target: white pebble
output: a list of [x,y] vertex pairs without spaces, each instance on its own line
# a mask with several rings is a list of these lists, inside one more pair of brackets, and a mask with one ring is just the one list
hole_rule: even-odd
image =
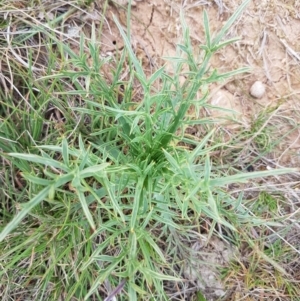
[[265,86],[261,81],[257,81],[251,86],[250,91],[251,96],[252,96],[259,99],[260,98],[262,98],[265,93],[266,89],[265,90]]

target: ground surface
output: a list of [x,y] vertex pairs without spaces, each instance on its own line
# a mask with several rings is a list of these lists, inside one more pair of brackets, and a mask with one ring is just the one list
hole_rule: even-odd
[[[210,86],[210,95],[208,101],[213,105],[228,109],[227,113],[213,109],[205,111],[206,116],[212,116],[216,122],[216,127],[222,128],[224,134],[223,141],[230,141],[235,137],[239,137],[235,146],[239,151],[238,158],[218,157],[225,164],[235,164],[240,170],[266,170],[278,167],[299,167],[300,135],[299,129],[300,119],[300,1],[252,1],[242,16],[229,31],[227,38],[239,36],[240,40],[224,48],[214,56],[211,68],[216,68],[221,72],[227,72],[240,67],[249,67],[249,72]],[[224,241],[217,237],[210,238],[210,229],[201,234],[202,240],[196,239],[187,243],[191,250],[184,264],[178,268],[186,280],[186,286],[179,288],[169,287],[174,300],[205,300],[196,292],[202,292],[207,300],[298,300],[296,296],[300,279],[298,259],[300,255],[300,229],[297,223],[299,216],[299,179],[292,176],[268,183],[265,179],[258,183],[270,188],[272,192],[276,191],[275,197],[250,185],[229,187],[233,194],[243,190],[249,193],[246,204],[256,215],[263,216],[266,220],[274,218],[270,213],[273,209],[285,224],[284,229],[273,227],[249,228],[251,240],[246,239],[237,246]],[[172,71],[171,65],[163,58],[175,56],[176,45],[182,41],[182,21],[179,13],[184,12],[184,18],[190,30],[190,36],[196,55],[199,50],[198,45],[204,44],[203,17],[203,10],[207,9],[212,32],[219,30],[227,19],[231,16],[241,2],[236,0],[200,1],[134,0],[131,7],[130,34],[133,48],[148,74],[164,64]],[[90,38],[92,23],[102,27],[100,39],[102,58],[117,57],[125,46],[113,19],[113,15],[117,17],[123,28],[127,29],[127,16],[128,2],[124,0],[106,2],[98,0],[93,2],[89,8],[74,5],[74,10],[66,20],[66,38],[71,44],[74,39],[74,52],[78,51],[78,42],[81,32]],[[260,99],[250,96],[251,86],[257,81],[262,81],[266,91]],[[29,9],[29,13],[39,22],[52,21],[54,14],[49,10],[35,13]],[[52,12],[70,9],[69,5],[52,3]],[[14,5],[26,13],[26,6],[21,1]],[[102,70],[104,75],[109,79],[111,75],[108,70]],[[199,136],[197,128],[190,131],[192,135]],[[197,113],[190,111],[191,116]]]
[[[262,112],[267,110],[272,111],[271,122],[283,136],[289,130],[287,126],[276,126],[281,118],[292,118],[295,123],[298,117],[300,85],[300,58],[299,54],[300,48],[299,40],[300,26],[300,3],[296,1],[252,1],[246,11],[240,19],[230,30],[228,37],[241,37],[239,41],[223,50],[215,56],[212,66],[218,70],[227,71],[246,66],[250,68],[248,73],[236,79],[230,79],[226,82],[218,84],[211,90],[211,104],[236,111],[235,117],[238,121],[229,128],[250,129],[252,121],[257,119]],[[175,47],[182,39],[180,11],[184,9],[184,16],[190,29],[190,35],[196,52],[198,51],[197,46],[204,43],[204,36],[202,16],[203,9],[207,10],[209,15],[211,28],[213,32],[221,28],[225,21],[235,10],[240,3],[236,1],[169,1],[158,0],[154,1],[135,1],[132,7],[131,33],[134,46],[140,58],[145,62],[145,66],[150,70],[165,63],[161,58],[175,55]],[[103,56],[115,51],[114,42],[119,49],[124,46],[116,27],[110,16],[113,14],[117,15],[122,25],[126,27],[126,10],[117,5],[111,5],[106,14],[108,23],[104,25]],[[299,132],[293,130],[279,146],[282,153],[277,163],[291,165],[298,164]],[[266,92],[261,99],[255,99],[249,95],[252,84],[257,81],[261,81],[266,86]],[[292,149],[296,155],[291,157],[284,156]],[[128,1],[115,1],[123,5]],[[215,111],[210,113],[218,116],[221,114]]]
[[[267,111],[273,114],[267,122],[276,126],[281,118],[292,119],[276,129],[286,138],[279,144],[279,148],[282,153],[277,164],[292,165],[298,164],[299,135],[298,131],[289,132],[288,122],[297,122],[299,107],[300,76],[299,61],[300,4],[296,1],[252,1],[246,11],[240,19],[231,29],[227,36],[229,38],[240,37],[239,41],[222,50],[213,58],[212,67],[224,72],[231,71],[240,67],[250,67],[249,72],[238,78],[231,78],[227,81],[211,87],[210,100],[213,105],[235,111],[228,116],[234,116],[237,122],[231,124],[230,129],[239,128],[250,129],[254,121],[260,119],[260,115]],[[168,62],[162,58],[172,57],[176,51],[176,44],[182,42],[182,28],[180,16],[180,12],[184,10],[184,17],[190,30],[190,35],[196,55],[199,51],[198,46],[204,43],[204,36],[202,14],[204,8],[208,11],[212,33],[219,30],[227,19],[239,5],[239,1],[142,1],[133,1],[131,23],[131,31],[132,45],[139,59],[143,61],[145,69],[149,73],[156,68]],[[123,49],[124,43],[113,20],[113,15],[117,17],[122,25],[126,28],[127,0],[111,1],[105,12],[106,21],[103,25],[103,33],[101,37],[101,52],[104,57],[108,57]],[[84,17],[84,21],[98,23],[102,16],[103,6],[101,1],[95,1],[93,7]],[[256,81],[260,81],[264,84],[266,91],[261,99],[256,99],[250,96],[250,88]],[[70,23],[70,37],[76,37],[84,26]],[[220,117],[220,112],[208,112],[214,116]],[[295,156],[290,157],[294,151]]]

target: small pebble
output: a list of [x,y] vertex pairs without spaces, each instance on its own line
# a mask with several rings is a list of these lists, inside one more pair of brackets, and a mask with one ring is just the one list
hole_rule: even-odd
[[254,97],[259,99],[263,97],[265,93],[266,89],[265,90],[265,86],[261,81],[257,81],[251,86],[250,91],[250,95]]

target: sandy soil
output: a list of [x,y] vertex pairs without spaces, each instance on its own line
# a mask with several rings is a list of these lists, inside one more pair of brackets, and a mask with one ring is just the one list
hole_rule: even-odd
[[[236,111],[233,116],[239,121],[235,125],[231,124],[230,130],[243,127],[247,130],[262,111],[268,110],[272,112],[272,116],[268,122],[278,123],[281,118],[291,118],[296,122],[295,118],[299,118],[298,114],[293,114],[299,111],[300,77],[300,1],[263,1],[252,1],[244,13],[227,34],[227,38],[240,37],[239,41],[218,52],[212,61],[212,67],[224,72],[233,70],[240,67],[249,67],[250,71],[242,76],[211,86],[210,102],[215,105]],[[177,43],[182,41],[182,27],[180,17],[180,11],[184,11],[184,15],[190,30],[190,36],[197,55],[198,45],[204,44],[204,37],[202,17],[203,9],[207,10],[210,20],[211,32],[217,32],[242,1],[220,0],[216,1],[142,0],[132,2],[131,37],[133,46],[138,56],[143,62],[146,70],[151,70],[166,63],[162,58],[174,55]],[[102,49],[103,56],[108,56],[118,50],[123,48],[123,42],[112,19],[112,15],[117,16],[122,25],[126,28],[126,0],[111,1],[106,13],[107,22],[103,25]],[[298,131],[292,131],[279,146],[279,150],[284,153],[279,161],[283,165],[295,165],[300,162],[297,155],[300,145]],[[266,91],[261,98],[255,98],[250,95],[251,86],[257,81],[262,81]],[[289,125],[281,126],[277,128],[283,135],[290,130]],[[221,118],[220,111],[211,111],[212,116]],[[295,155],[286,156],[291,149]]]

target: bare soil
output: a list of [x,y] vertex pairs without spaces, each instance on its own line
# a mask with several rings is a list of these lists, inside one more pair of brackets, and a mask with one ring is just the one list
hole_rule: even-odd
[[[239,122],[231,122],[227,126],[227,130],[242,129],[249,130],[253,122],[258,118],[259,114],[268,110],[273,113],[268,122],[278,127],[279,136],[285,135],[291,128],[286,122],[284,126],[278,124],[281,118],[291,118],[296,124],[299,117],[300,71],[300,1],[268,1],[252,1],[244,13],[227,34],[227,38],[240,37],[239,41],[219,51],[212,61],[212,67],[217,69],[221,72],[231,71],[241,67],[249,67],[250,71],[244,75],[212,86],[209,101],[214,105],[233,110],[227,117],[233,117]],[[234,0],[202,1],[156,0],[132,1],[131,36],[133,46],[139,58],[143,61],[145,69],[150,71],[166,63],[163,58],[175,55],[176,45],[182,41],[182,25],[179,12],[184,11],[184,17],[189,28],[191,40],[194,47],[195,54],[199,53],[199,45],[205,44],[202,18],[204,8],[209,13],[211,32],[217,32],[242,1]],[[107,21],[103,27],[102,52],[103,56],[108,56],[124,46],[118,30],[111,16],[116,15],[122,25],[126,28],[127,1],[123,0],[111,1],[105,14]],[[300,145],[299,136],[299,131],[295,130],[288,134],[283,142],[279,144],[277,157],[282,154],[278,164],[294,166],[299,164],[298,153]],[[262,98],[258,99],[251,96],[250,91],[252,84],[257,81],[261,81],[264,85],[266,90]],[[214,110],[209,113],[214,117],[224,117],[224,112]]]

